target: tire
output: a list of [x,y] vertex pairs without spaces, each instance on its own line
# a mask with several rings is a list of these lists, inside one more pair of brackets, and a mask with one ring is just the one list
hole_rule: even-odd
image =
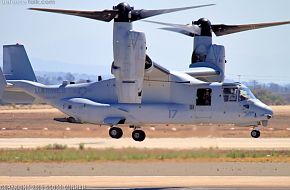
[[251,132],[251,136],[254,138],[259,138],[260,136],[260,131],[256,130],[252,130]]
[[76,119],[73,117],[68,117],[67,120],[69,123],[76,123]]
[[134,130],[132,133],[132,137],[135,141],[139,141],[140,142],[145,140],[146,136],[145,132],[141,130]]
[[111,138],[119,139],[120,138],[123,136],[123,132],[121,128],[115,127],[111,127],[109,131],[109,134]]

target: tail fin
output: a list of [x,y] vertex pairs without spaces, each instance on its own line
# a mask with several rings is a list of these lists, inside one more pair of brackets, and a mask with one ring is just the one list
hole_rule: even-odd
[[5,88],[7,85],[7,83],[1,68],[0,69],[0,98],[2,98]]
[[36,77],[27,55],[25,49],[23,45],[15,44],[17,45],[4,45],[3,48],[3,71],[6,79],[9,80],[22,80],[37,81]]

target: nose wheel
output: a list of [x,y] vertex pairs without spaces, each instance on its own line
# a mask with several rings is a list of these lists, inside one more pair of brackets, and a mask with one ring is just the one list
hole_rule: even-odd
[[135,141],[139,141],[140,142],[144,140],[146,136],[145,132],[142,130],[134,130],[132,133],[132,137]]
[[260,131],[256,129],[253,129],[251,132],[251,136],[254,138],[259,138],[260,136]]
[[123,136],[123,132],[121,128],[117,127],[111,127],[109,131],[110,138],[111,137],[117,139],[121,138]]

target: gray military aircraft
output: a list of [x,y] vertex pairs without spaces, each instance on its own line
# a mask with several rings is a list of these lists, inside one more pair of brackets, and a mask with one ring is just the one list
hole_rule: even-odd
[[[110,126],[109,135],[117,139],[122,137],[123,131],[119,126],[126,124],[133,128],[132,137],[135,141],[144,141],[146,134],[140,127],[146,124],[196,124],[203,123],[234,124],[242,126],[254,126],[250,136],[257,138],[261,135],[258,126],[267,126],[269,120],[273,115],[272,110],[256,98],[246,86],[240,83],[223,83],[224,75],[224,65],[225,61],[224,48],[207,42],[208,46],[200,47],[207,54],[193,63],[195,66],[184,72],[171,71],[152,61],[146,53],[146,42],[144,33],[133,30],[132,22],[142,19],[161,14],[205,6],[209,5],[173,9],[151,10],[137,10],[125,3],[120,3],[111,10],[97,11],[87,11],[32,8],[36,10],[67,14],[105,21],[109,22],[114,19],[113,45],[114,55],[114,60],[111,67],[111,71],[115,78],[93,82],[76,84],[65,81],[59,85],[45,85],[38,83],[23,45],[12,45],[4,46],[4,61],[3,66],[4,74],[0,72],[0,95],[5,90],[21,90],[50,104],[69,116],[71,122],[88,123]],[[203,37],[202,32],[198,36]],[[198,28],[203,30],[202,25]],[[204,43],[203,39],[199,40]]]

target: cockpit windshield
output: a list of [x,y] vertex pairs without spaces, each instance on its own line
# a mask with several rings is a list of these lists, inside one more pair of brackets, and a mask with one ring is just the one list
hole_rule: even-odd
[[240,101],[246,100],[249,99],[256,99],[256,98],[252,92],[251,92],[249,88],[245,87],[241,87],[240,89],[240,93],[239,97]]

